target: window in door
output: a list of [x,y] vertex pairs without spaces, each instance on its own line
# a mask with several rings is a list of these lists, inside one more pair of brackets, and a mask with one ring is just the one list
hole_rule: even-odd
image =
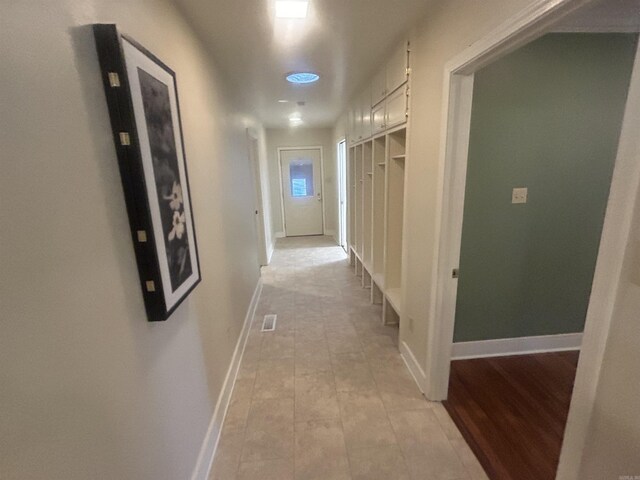
[[291,195],[293,197],[305,197],[314,195],[313,182],[313,165],[311,160],[305,160],[298,160],[291,163],[289,167],[290,171]]

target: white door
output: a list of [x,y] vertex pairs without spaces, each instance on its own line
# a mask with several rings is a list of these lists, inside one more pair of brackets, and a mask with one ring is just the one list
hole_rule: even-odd
[[346,181],[346,141],[344,140],[338,143],[338,165],[339,187],[339,242],[345,251],[347,251],[346,219],[347,209],[347,202],[346,198],[347,194]]
[[257,239],[258,257],[259,265],[264,266],[268,264],[268,259],[265,234],[264,215],[262,201],[262,190],[260,180],[260,173],[258,147],[258,140],[248,132],[249,150],[249,156],[250,166],[254,188],[254,216]]
[[280,160],[282,180],[282,190],[284,213],[285,231],[287,236],[323,235],[323,210],[321,160],[321,153],[319,148],[303,148],[295,149],[280,150]]

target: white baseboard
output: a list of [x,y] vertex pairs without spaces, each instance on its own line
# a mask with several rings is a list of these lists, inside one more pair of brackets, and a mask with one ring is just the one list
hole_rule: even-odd
[[262,279],[259,278],[256,286],[247,312],[244,320],[244,324],[236,345],[236,347],[219,397],[199,454],[195,468],[190,480],[207,480],[210,472],[213,460],[218,444],[223,423],[231,397],[243,355],[246,343],[255,312],[262,290]]
[[426,382],[426,378],[425,374],[423,370],[420,366],[409,346],[404,341],[400,341],[400,352],[403,359],[407,367],[414,379],[420,391],[424,394],[425,390]]
[[286,236],[285,232],[281,232],[283,231],[279,232],[275,232],[275,237],[278,238],[285,238]]
[[564,334],[526,337],[464,342],[453,343],[452,348],[452,360],[464,359],[527,354],[571,350],[579,350],[582,343],[582,333],[572,333],[570,334]]

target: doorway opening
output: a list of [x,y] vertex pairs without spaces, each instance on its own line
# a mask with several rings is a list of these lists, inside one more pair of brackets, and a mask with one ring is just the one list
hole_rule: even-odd
[[[633,190],[619,171],[631,161],[625,157],[625,123],[633,96],[628,87],[638,56],[636,33],[556,31],[548,11],[527,13],[447,64],[446,88],[449,101],[444,117],[443,194],[436,297],[424,389],[431,400],[449,399],[449,411],[492,479],[524,478],[555,479],[561,449],[580,450],[584,441],[575,431],[586,417],[589,376],[596,375],[607,327],[595,314],[603,299],[611,298],[614,273],[601,267],[615,243],[611,230],[624,231],[614,218],[626,207],[608,200]],[[582,2],[564,1],[553,7],[556,22]],[[582,412],[564,437],[567,414],[571,417],[577,396]],[[474,408],[482,413],[483,426],[463,418]],[[512,409],[498,413],[490,425],[488,405]],[[563,453],[559,471],[567,473],[569,457]],[[519,438],[508,440],[508,432],[519,432]],[[585,325],[585,345],[578,363]],[[539,410],[532,407],[538,401],[545,404]],[[547,51],[554,41],[558,49]],[[547,68],[547,79],[539,77]],[[500,459],[515,462],[511,467]]]
[[320,235],[324,234],[325,215],[323,193],[322,189],[324,182],[322,147],[280,147],[278,151],[280,173],[281,205],[284,231],[286,237]]
[[338,236],[338,243],[347,253],[347,224],[346,220],[347,214],[347,178],[346,151],[346,139],[342,139],[337,145],[338,187],[339,200],[338,219],[339,223]]

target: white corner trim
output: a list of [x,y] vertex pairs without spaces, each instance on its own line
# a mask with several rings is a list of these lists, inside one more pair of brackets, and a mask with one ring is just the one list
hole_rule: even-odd
[[285,232],[279,231],[281,232],[275,232],[275,237],[278,238],[285,238],[286,235]]
[[452,360],[502,356],[528,354],[572,350],[580,350],[582,343],[582,333],[573,333],[569,334],[564,334],[510,338],[479,341],[461,342],[453,343],[452,350]]
[[424,372],[414,355],[409,346],[404,341],[400,341],[400,350],[401,356],[418,387],[420,391],[424,394],[425,390],[426,381],[426,377]]
[[241,362],[250,329],[261,293],[263,283],[260,277],[257,283],[248,309],[244,320],[244,324],[236,345],[234,353],[219,397],[211,420],[201,447],[191,480],[207,480],[210,472],[213,460],[219,441],[223,423],[230,401]]
[[267,265],[271,263],[271,261],[275,248],[273,241],[268,247],[267,252]]

